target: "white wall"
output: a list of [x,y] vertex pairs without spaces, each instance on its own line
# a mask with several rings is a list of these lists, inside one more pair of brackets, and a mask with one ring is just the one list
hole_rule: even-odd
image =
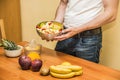
[[[59,0],[21,0],[21,9],[22,25],[22,33],[23,41],[29,41],[33,39],[35,39],[44,46],[49,48],[54,49],[56,42],[48,42],[41,40],[41,39],[37,34],[35,28],[35,27],[39,22],[49,20],[53,20],[55,13],[55,11],[57,7]],[[120,11],[119,11],[117,19],[118,20],[110,24],[104,26],[103,31],[103,46],[101,54],[101,61],[100,63],[106,66],[108,66],[112,68],[120,70],[120,61],[119,63],[120,59],[120,35],[119,37],[120,33]],[[119,7],[120,9],[120,6]]]
[[38,43],[43,44],[43,46],[53,49],[55,45],[56,42],[48,42],[41,40],[41,39],[36,32],[35,27],[36,25],[42,21],[47,21],[52,20],[54,19],[55,11],[57,7],[58,3],[59,0],[21,0],[21,10],[22,26],[22,35],[23,41],[26,40],[24,41],[29,41],[33,39],[36,39]]

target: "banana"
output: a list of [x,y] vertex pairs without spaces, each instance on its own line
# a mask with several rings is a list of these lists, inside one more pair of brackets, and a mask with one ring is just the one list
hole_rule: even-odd
[[72,64],[68,62],[64,62],[60,64],[66,66],[68,66]]
[[73,72],[75,73],[75,77],[76,76],[82,75],[83,71],[84,70],[81,70]]
[[72,71],[72,70],[65,68],[54,66],[50,66],[50,71],[55,73],[64,74],[71,73]]
[[83,70],[81,66],[76,65],[72,65],[72,64],[68,62],[64,62],[59,65],[54,66],[56,65],[54,65],[50,66],[50,72],[51,76],[58,78],[67,79],[65,78],[70,78],[76,76],[82,75],[83,74]]
[[73,72],[65,74],[61,74],[55,73],[51,71],[50,72],[50,73],[53,77],[60,78],[64,79],[74,77],[75,73]]
[[81,66],[73,65],[57,65],[57,67],[64,68],[65,69],[69,69],[73,71],[78,71],[82,70],[82,67]]

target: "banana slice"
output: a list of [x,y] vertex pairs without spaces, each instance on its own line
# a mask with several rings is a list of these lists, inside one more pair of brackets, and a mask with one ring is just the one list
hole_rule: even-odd
[[64,74],[71,73],[72,71],[72,70],[65,68],[54,66],[50,66],[50,71],[51,71],[55,73]]
[[82,67],[81,66],[73,65],[57,65],[56,67],[67,69],[69,69],[73,71],[78,71],[82,70]]
[[83,71],[84,70],[80,70],[80,71],[73,72],[75,73],[75,77],[76,76],[82,75]]
[[72,64],[68,62],[63,62],[61,65],[68,66]]
[[75,73],[73,72],[65,74],[58,74],[51,71],[50,73],[53,77],[65,79],[69,78],[74,77]]

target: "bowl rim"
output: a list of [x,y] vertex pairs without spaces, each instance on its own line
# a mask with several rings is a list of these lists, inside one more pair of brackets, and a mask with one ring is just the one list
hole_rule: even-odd
[[37,25],[38,26],[42,23],[53,22],[60,24],[63,28],[64,28],[64,27],[63,23],[56,21],[43,21],[39,22],[36,26],[37,29]]
[[49,21],[45,20],[47,21],[42,21],[37,24],[39,24],[45,22],[55,22],[60,24],[63,25],[61,22],[55,21],[51,20],[53,21]]

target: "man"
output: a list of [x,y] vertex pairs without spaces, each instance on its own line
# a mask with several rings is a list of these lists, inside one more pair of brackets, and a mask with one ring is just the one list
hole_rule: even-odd
[[63,23],[65,28],[63,31],[63,35],[55,37],[54,39],[59,41],[58,42],[55,49],[56,51],[60,51],[71,55],[85,59],[93,62],[98,63],[99,61],[99,53],[102,45],[102,37],[101,26],[110,22],[114,21],[116,18],[117,11],[118,7],[119,0],[60,0],[60,2],[56,12],[55,21],[57,21]]

